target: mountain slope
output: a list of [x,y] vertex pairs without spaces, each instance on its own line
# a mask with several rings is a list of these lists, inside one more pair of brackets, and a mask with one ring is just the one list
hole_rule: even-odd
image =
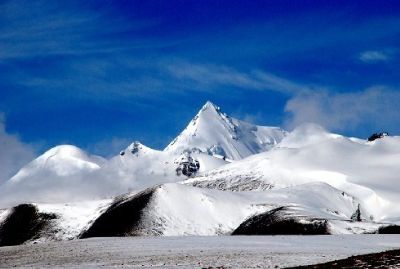
[[263,152],[271,149],[285,137],[286,132],[279,128],[273,127],[258,126],[235,119],[222,112],[219,107],[208,101],[195,117],[182,132],[182,133],[167,146],[164,151],[169,152],[180,153],[186,151],[198,151],[208,153],[211,155],[222,156],[228,159],[235,160],[241,159],[253,154]]

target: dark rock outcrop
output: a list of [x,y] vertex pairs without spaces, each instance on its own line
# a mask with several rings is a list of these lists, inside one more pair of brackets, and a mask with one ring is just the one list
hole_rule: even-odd
[[140,226],[142,222],[142,216],[145,209],[148,205],[157,187],[153,187],[145,190],[131,197],[123,196],[117,197],[110,207],[109,207],[92,223],[90,227],[79,236],[79,238],[100,237],[123,236],[129,236],[142,235],[140,232]]
[[37,207],[31,204],[21,204],[11,209],[11,210],[8,216],[0,226],[0,246],[5,246],[18,245],[30,240],[34,239],[39,237],[42,233],[51,228],[51,220],[52,220],[58,217],[54,214],[50,214],[42,213],[38,212]]
[[191,154],[186,153],[177,160],[175,160],[175,162],[178,166],[176,169],[176,174],[179,176],[183,174],[184,175],[188,177],[192,177],[196,175],[200,168],[200,164],[198,160],[193,159],[190,155]]
[[375,133],[371,135],[368,139],[369,142],[374,141],[374,140],[382,138],[386,136],[390,136],[389,135],[387,132],[384,132],[380,133]]
[[322,235],[329,234],[328,224],[326,220],[318,219],[307,219],[294,217],[285,213],[287,209],[286,207],[279,207],[270,211],[251,217],[245,221],[237,228],[232,233],[232,235]]
[[353,221],[361,222],[362,220],[361,215],[360,204],[358,204],[356,211],[352,214],[351,219]]
[[400,226],[398,225],[390,225],[386,226],[383,226],[378,229],[377,233],[380,234],[400,234]]

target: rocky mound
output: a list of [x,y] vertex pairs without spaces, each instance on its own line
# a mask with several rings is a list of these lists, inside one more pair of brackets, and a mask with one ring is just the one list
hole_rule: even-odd
[[31,204],[21,204],[13,208],[0,227],[0,246],[18,245],[30,240],[40,237],[41,234],[51,229],[51,220],[55,219],[58,217],[54,214],[39,213],[37,207]]
[[99,237],[122,236],[131,236],[142,235],[141,228],[142,214],[144,210],[150,202],[155,190],[158,187],[154,187],[145,190],[131,197],[128,195],[117,197],[110,207],[93,222],[88,229],[81,234],[79,238]]
[[236,229],[232,233],[232,235],[322,235],[329,234],[329,232],[327,220],[319,219],[309,219],[294,217],[286,214],[287,207],[279,207],[270,211],[251,217],[245,221]]

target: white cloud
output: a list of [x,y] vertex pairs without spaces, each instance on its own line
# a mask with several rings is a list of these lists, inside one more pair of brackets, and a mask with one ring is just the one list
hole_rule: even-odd
[[20,168],[34,158],[35,154],[35,151],[32,146],[21,142],[17,135],[10,134],[6,132],[5,127],[4,114],[0,112],[0,184],[4,182],[16,173],[18,170]]
[[361,92],[343,93],[332,93],[324,90],[307,93],[295,96],[288,101],[285,107],[285,112],[287,112],[286,126],[292,128],[306,122],[311,122],[319,124],[331,130],[341,131],[346,130],[354,130],[359,127],[364,126],[386,130],[390,128],[397,129],[400,124],[400,115],[398,109],[400,102],[400,92],[382,87],[374,87]]
[[391,56],[390,57],[389,53],[382,51],[374,51],[370,50],[372,51],[365,51],[361,53],[360,52],[359,58],[362,62],[369,63],[375,62],[386,61],[390,60]]

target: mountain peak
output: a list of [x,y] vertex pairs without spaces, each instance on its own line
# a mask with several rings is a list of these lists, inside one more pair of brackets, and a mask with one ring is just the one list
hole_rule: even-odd
[[123,149],[120,153],[121,156],[124,156],[126,152],[129,152],[134,155],[139,156],[139,154],[145,154],[154,151],[154,150],[144,145],[141,142],[137,141],[133,141],[124,151]]
[[276,128],[253,125],[233,118],[222,112],[219,107],[208,100],[197,114],[179,136],[174,139],[164,150],[179,153],[186,151],[198,151],[213,155],[220,155],[232,160],[237,160],[243,158],[252,154],[268,150],[276,144],[281,141],[284,135],[284,131]]
[[207,101],[203,106],[201,110],[202,111],[209,109],[213,109],[217,111],[221,110],[220,109],[220,107],[219,107],[210,101]]
[[192,119],[192,124],[195,125],[198,123],[198,119],[201,118],[205,118],[203,117],[210,118],[220,117],[224,115],[226,115],[220,111],[220,107],[219,107],[210,101],[207,101],[199,111],[196,116]]

